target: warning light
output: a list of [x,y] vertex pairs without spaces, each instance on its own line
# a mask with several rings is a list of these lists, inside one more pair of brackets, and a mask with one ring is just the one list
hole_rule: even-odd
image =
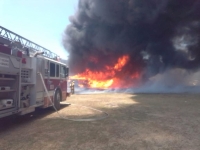
[[22,63],[25,64],[26,64],[26,58],[22,58]]

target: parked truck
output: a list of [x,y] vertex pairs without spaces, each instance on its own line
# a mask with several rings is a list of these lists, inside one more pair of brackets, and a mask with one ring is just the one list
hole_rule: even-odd
[[45,108],[50,107],[54,105],[56,109],[60,110],[60,102],[66,100],[67,96],[67,83],[68,73],[69,69],[66,64],[61,62],[58,55],[43,47],[13,32],[5,28],[0,26],[0,118],[11,115],[16,114],[23,115],[29,113],[34,112],[36,107]]

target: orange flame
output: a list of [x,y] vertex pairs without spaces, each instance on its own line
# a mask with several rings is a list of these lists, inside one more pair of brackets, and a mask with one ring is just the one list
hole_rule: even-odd
[[126,55],[124,56],[123,57],[118,59],[118,62],[114,67],[115,70],[122,71],[120,70],[124,67],[122,66],[125,66],[129,59],[130,58]]
[[[105,66],[105,69],[102,71],[91,71],[90,69],[86,69],[86,71],[84,72],[70,77],[71,80],[77,80],[82,81],[79,85],[80,87],[84,87],[87,86],[91,88],[102,88],[104,89],[116,87],[128,87],[134,83],[128,83],[122,79],[120,81],[120,79],[116,77],[116,73],[121,71],[125,65],[126,65],[129,60],[129,56],[127,55],[123,55],[125,56],[120,57],[117,62],[113,67],[111,66]],[[135,73],[128,78],[132,79],[136,79],[139,78],[139,73],[137,72]],[[93,57],[92,59],[96,61],[95,57],[94,59]]]

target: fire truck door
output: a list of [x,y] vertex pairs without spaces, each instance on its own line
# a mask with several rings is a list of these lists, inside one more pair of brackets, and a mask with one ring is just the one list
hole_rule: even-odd
[[49,91],[53,91],[58,87],[60,87],[62,91],[61,80],[62,81],[60,77],[60,64],[57,64],[59,63],[49,61],[49,74],[47,82],[47,86]]
[[66,100],[67,87],[66,72],[66,67],[64,65],[60,65],[60,85],[62,92],[62,100]]

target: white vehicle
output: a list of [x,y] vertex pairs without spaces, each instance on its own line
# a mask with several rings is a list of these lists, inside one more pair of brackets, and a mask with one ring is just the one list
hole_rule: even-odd
[[[0,118],[11,115],[16,114],[23,115],[35,111],[35,108],[38,107],[44,108],[52,106],[51,100],[48,98],[48,94],[53,102],[54,106],[58,109],[60,108],[60,101],[65,101],[67,96],[67,86],[68,68],[65,64],[60,61],[58,56],[50,51],[29,40],[24,38],[19,35],[12,32],[0,26]],[[44,90],[47,89],[47,91]]]

